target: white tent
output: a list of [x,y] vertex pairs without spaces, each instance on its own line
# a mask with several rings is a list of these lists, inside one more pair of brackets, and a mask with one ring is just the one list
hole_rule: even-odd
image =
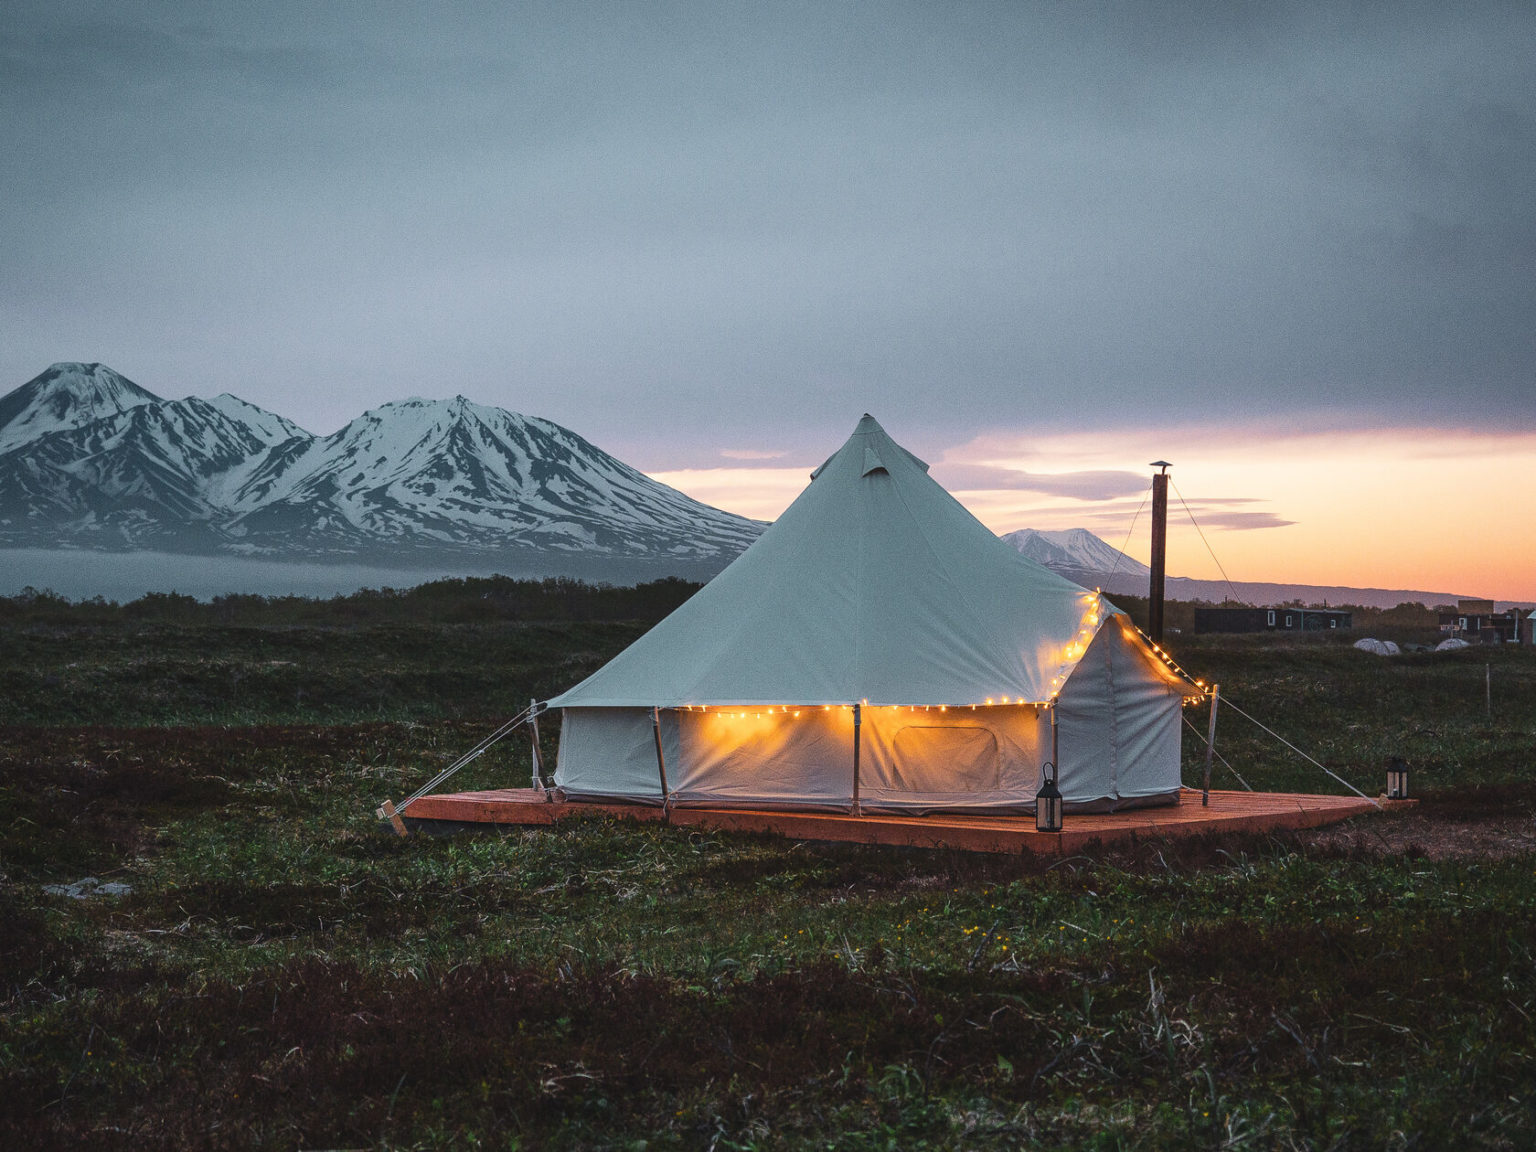
[[927,474],[927,465],[899,446],[866,414],[846,444],[814,473],[807,489],[744,554],[679,609],[587,680],[548,703],[564,711],[556,783],[569,798],[783,808],[1019,811],[1030,808],[1051,751],[1052,709],[1057,720],[1061,788],[1069,806],[1107,808],[1176,801],[1179,785],[1181,704],[1200,691],[1150,648],[1124,615],[1100,597],[1022,557],[978,521]]

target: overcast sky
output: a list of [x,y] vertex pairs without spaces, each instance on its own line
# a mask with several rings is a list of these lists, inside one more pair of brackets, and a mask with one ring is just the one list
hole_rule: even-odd
[[644,468],[697,468],[754,453],[826,454],[867,409],[929,454],[980,436],[1212,421],[1316,430],[1403,425],[1536,429],[1536,7],[1529,3],[785,3],[31,3],[7,0],[0,41],[0,393],[60,359],[102,360],[161,395],[236,393],[323,433],[385,399],[456,394],[557,420]]

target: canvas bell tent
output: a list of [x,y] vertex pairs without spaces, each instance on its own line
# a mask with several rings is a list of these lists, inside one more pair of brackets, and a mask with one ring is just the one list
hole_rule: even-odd
[[844,446],[816,471],[804,493],[743,555],[664,621],[588,679],[547,703],[564,712],[555,782],[569,799],[770,808],[1015,811],[1029,811],[1051,753],[1054,711],[1060,786],[1069,807],[1102,809],[1176,801],[1179,789],[1181,705],[1200,691],[1160,657],[1111,603],[1017,554],[927,475],[927,468],[866,415]]

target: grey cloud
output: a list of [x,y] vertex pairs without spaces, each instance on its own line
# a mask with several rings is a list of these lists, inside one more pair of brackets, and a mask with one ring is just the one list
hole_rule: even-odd
[[1190,503],[1195,507],[1205,508],[1214,507],[1225,507],[1259,502],[1256,498],[1234,497],[1228,498],[1202,496]]
[[1087,500],[1107,500],[1139,492],[1148,487],[1147,478],[1138,474],[1121,471],[1083,471],[1055,474],[1036,474],[1019,470],[982,465],[938,464],[932,467],[933,477],[952,490],[1023,490]]
[[1270,512],[1220,512],[1213,514],[1204,514],[1199,517],[1200,524],[1205,527],[1227,530],[1245,531],[1284,527],[1297,523]]
[[58,359],[105,360],[161,393],[233,391],[320,429],[391,396],[459,393],[559,420],[646,467],[675,466],[707,443],[816,459],[868,409],[931,453],[987,430],[1260,418],[1301,430],[1440,417],[1449,402],[1461,423],[1534,426],[1536,219],[1526,205],[1536,178],[1536,97],[1529,82],[1536,14],[1528,5],[1185,3],[894,5],[542,4],[109,5],[12,3],[0,31],[0,305],[0,390]]
[[[1188,512],[1202,528],[1232,531],[1243,531],[1285,527],[1297,522],[1268,511],[1230,511],[1230,506],[1257,503],[1254,498],[1203,498],[1188,502]],[[1106,507],[1086,508],[1074,513],[1083,526],[1093,528],[1107,541],[1116,543],[1115,535],[1130,530],[1134,518],[1138,531],[1145,531],[1150,515],[1147,505],[1132,501]],[[1176,504],[1169,509],[1170,525],[1188,523],[1185,507]]]

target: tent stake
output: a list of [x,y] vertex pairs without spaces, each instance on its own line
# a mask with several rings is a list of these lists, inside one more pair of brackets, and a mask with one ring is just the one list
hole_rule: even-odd
[[652,711],[655,747],[664,811],[669,807],[670,795],[666,773],[664,758],[662,737],[659,719],[659,708],[653,706]]
[[1211,690],[1211,700],[1207,742],[1207,750],[1205,755],[1202,800],[1202,807],[1208,807],[1212,766],[1219,700],[1219,684],[1213,684]]
[[376,816],[389,822],[396,834],[402,838],[408,836],[408,830],[402,819],[390,800],[386,799],[376,811]]
[[860,785],[860,757],[861,735],[861,705],[857,703],[853,705],[854,738],[853,745],[853,784],[852,813],[856,816],[861,816]]

